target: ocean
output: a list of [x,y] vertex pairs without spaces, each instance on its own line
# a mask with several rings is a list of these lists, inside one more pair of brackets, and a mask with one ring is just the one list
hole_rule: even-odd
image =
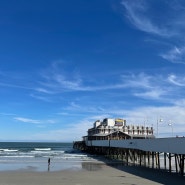
[[[82,168],[83,167],[82,163],[84,162],[93,161],[93,156],[91,156],[87,154],[82,153],[79,151],[73,149],[73,144],[71,143],[56,143],[36,142],[0,142],[0,171],[23,170],[44,171],[48,170],[49,171],[55,171],[67,169],[74,170],[78,170]],[[50,166],[48,166],[48,159],[49,157],[51,161]]]

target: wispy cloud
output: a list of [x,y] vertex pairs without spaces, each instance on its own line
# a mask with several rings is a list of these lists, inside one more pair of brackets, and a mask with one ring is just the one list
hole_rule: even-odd
[[[16,88],[30,90],[34,90],[34,88],[22,85],[18,85],[11,83],[13,84],[9,83],[0,82],[0,86],[8,87],[12,88]],[[12,81],[13,83],[13,80]]]
[[53,102],[53,100],[49,97],[39,95],[31,94],[30,95],[31,97],[36,99],[39,100],[46,102]]
[[165,53],[160,54],[161,57],[167,60],[172,62],[173,63],[180,63],[185,64],[185,47],[183,46],[180,48],[179,48],[175,46],[174,48],[170,50]]
[[42,79],[38,82],[40,85],[40,87],[34,89],[39,93],[46,94],[56,94],[69,91],[98,91],[112,89],[122,88],[124,84],[102,84],[96,80],[89,79],[85,77],[82,77],[80,73],[75,71],[71,66],[71,68],[70,73],[66,74],[65,70],[65,66],[63,66],[58,62],[59,63],[54,62],[54,64],[52,63],[49,69],[51,70],[46,69],[42,71],[41,76]]
[[53,92],[48,90],[44,88],[35,88],[34,90],[41,93],[49,94],[53,94]]
[[158,89],[149,90],[151,91],[141,92],[140,93],[138,92],[134,93],[134,96],[136,96],[149,99],[161,99],[161,97],[163,97],[166,93],[167,92],[163,90],[156,88]]
[[121,3],[125,8],[127,12],[127,17],[132,24],[138,29],[140,30],[148,33],[157,35],[167,37],[174,35],[173,31],[172,33],[171,30],[172,29],[168,29],[164,26],[167,26],[165,22],[162,27],[154,23],[148,13],[149,13],[150,9],[149,4],[144,0],[133,0],[131,1],[127,0],[123,0]]
[[[79,114],[77,115],[82,114],[87,114],[85,113],[92,114],[103,114],[107,113],[105,112],[105,108],[104,110],[101,106],[93,106],[90,102],[89,100],[89,105],[85,105],[78,102],[79,103],[75,102],[70,102],[68,106],[64,108],[64,111],[68,111],[72,112],[70,113],[75,112],[76,115]],[[61,114],[60,112],[59,114]]]
[[[83,92],[93,92],[99,91],[103,92],[115,93],[115,90],[119,91],[124,90],[122,94],[128,92],[130,96],[140,97],[146,99],[159,99],[164,97],[164,95],[167,97],[173,96],[176,88],[179,87],[183,87],[185,83],[185,76],[181,75],[180,77],[174,74],[173,75],[154,73],[148,73],[144,72],[140,73],[128,72],[127,71],[120,73],[119,71],[116,75],[112,76],[109,74],[105,74],[104,78],[112,80],[106,82],[103,80],[97,81],[97,78],[90,77],[90,79],[83,75],[82,76],[78,70],[75,71],[72,67],[69,73],[63,65],[54,63],[54,66],[52,62],[48,69],[43,69],[42,73],[40,73],[40,78],[31,85],[26,87],[28,95],[33,98],[37,100],[48,102],[54,102],[58,101],[61,97],[62,93],[71,92],[77,92],[83,94]],[[74,109],[78,104],[75,104],[75,100],[70,101],[73,102],[69,107]],[[176,53],[180,53],[181,51],[177,49]],[[17,86],[12,85],[11,87],[17,88]],[[95,110],[91,110],[87,109],[92,112]],[[24,83],[24,81],[18,83]]]
[[[185,8],[184,2],[180,0],[163,1],[157,2],[159,1],[137,0],[122,0],[121,4],[125,9],[126,15],[129,21],[133,26],[139,30],[149,34],[151,36],[156,36],[159,40],[161,39],[163,43],[165,42],[172,45],[171,48],[167,48],[160,52],[159,56],[168,61],[174,63],[185,64],[185,41],[184,36],[185,26],[184,22],[185,16],[184,6]],[[161,8],[155,8],[159,6]]]
[[65,66],[63,62],[57,61],[59,62],[52,62],[48,69],[43,70],[41,73],[42,80],[38,82],[42,87],[35,89],[36,91],[46,93],[59,93],[64,91],[77,90],[83,90],[81,82],[82,82],[81,79],[80,75],[76,72],[75,72],[73,68],[71,68],[70,73],[70,75],[67,75],[64,69],[64,65]]
[[70,142],[77,140],[81,140],[83,135],[84,137],[87,133],[87,130],[92,127],[92,120],[87,119],[83,119],[78,122],[73,123],[69,124],[68,125],[65,129],[57,129],[48,131],[44,131],[36,134],[34,136],[35,140],[43,140],[43,138],[47,138],[47,140],[57,141]]
[[[49,100],[44,98],[44,94],[48,94],[49,91],[50,94],[61,93],[68,91],[84,91],[88,92],[89,91],[93,92],[100,91],[105,91],[109,90],[110,93],[116,90],[122,90],[126,89],[130,91],[130,95],[142,98],[149,99],[159,99],[164,97],[164,95],[167,96],[173,95],[174,89],[176,87],[171,87],[174,85],[177,85],[177,78],[175,83],[175,79],[169,76],[168,74],[160,75],[158,73],[154,74],[148,74],[143,72],[141,73],[127,73],[114,75],[114,77],[108,75],[105,77],[110,79],[114,78],[115,84],[112,81],[104,83],[100,81],[98,83],[96,80],[94,81],[85,77],[80,77],[80,73],[78,73],[77,83],[75,82],[76,74],[73,74],[71,69],[70,74],[63,74],[59,73],[59,68],[56,70],[51,68],[52,74],[45,75],[48,77],[43,79],[44,82],[40,83],[40,87],[38,92],[41,95],[33,95],[31,96],[39,99],[47,101]],[[78,105],[73,102],[69,107],[75,109]],[[179,80],[178,78],[178,83],[180,83]]]
[[56,121],[51,119],[45,120],[40,120],[34,119],[23,117],[14,117],[13,119],[20,122],[28,123],[41,125],[46,124],[52,124],[56,123]]
[[9,113],[0,112],[0,115],[5,116],[15,116],[17,114]]
[[185,76],[177,76],[173,74],[169,75],[168,78],[169,82],[177,86],[184,87],[185,85]]
[[134,74],[136,73],[129,73],[131,74],[127,74],[121,75],[122,82],[124,83],[126,87],[145,88],[150,88],[152,87],[151,82],[154,77],[148,75],[144,73]]
[[31,118],[18,117],[14,117],[14,120],[22,122],[27,123],[40,124],[42,122],[40,120],[30,119]]
[[144,73],[140,73],[138,74],[122,75],[122,79],[124,83],[125,83],[127,88],[130,87],[132,90],[133,96],[135,96],[148,99],[159,99],[165,95],[166,95],[169,89],[169,87],[165,79],[168,77],[157,75],[159,74],[153,75],[149,75]]
[[[125,75],[119,74],[115,77],[114,75],[114,79],[117,83],[111,81],[107,83],[108,82],[104,83],[95,79],[93,82],[93,77],[89,79],[83,76],[83,79],[80,74],[76,75],[77,74],[72,72],[72,68],[69,74],[63,74],[60,69],[59,66],[56,70],[56,65],[55,63],[55,68],[50,67],[50,71],[45,71],[42,76],[42,81],[39,82],[40,86],[39,88],[35,89],[38,93],[47,94],[51,94],[60,93],[68,91],[102,91],[107,90],[122,89],[130,87],[136,88],[137,87],[149,88],[152,87],[150,83],[152,76],[147,75],[143,73],[141,73],[137,75],[133,73],[131,74],[127,74]],[[113,77],[108,75],[107,74],[107,78],[113,78]],[[61,68],[64,69],[64,67]]]

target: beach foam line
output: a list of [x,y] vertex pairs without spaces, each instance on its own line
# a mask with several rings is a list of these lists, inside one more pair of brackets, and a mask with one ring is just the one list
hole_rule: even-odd
[[35,151],[51,151],[51,148],[34,148]]
[[20,150],[12,149],[0,149],[1,152],[18,152]]

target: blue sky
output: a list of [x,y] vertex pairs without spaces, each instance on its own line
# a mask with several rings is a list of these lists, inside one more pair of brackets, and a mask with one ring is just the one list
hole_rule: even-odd
[[181,0],[100,0],[89,1],[85,0],[34,0],[30,1],[14,0],[0,1],[0,100],[0,141],[42,141],[68,141],[79,140],[93,124],[97,119],[110,118],[121,118],[126,119],[128,124],[153,126],[156,133],[157,127],[157,120],[164,119],[158,125],[158,137],[169,137],[173,135],[185,136],[185,39],[184,35],[185,27],[185,2]]

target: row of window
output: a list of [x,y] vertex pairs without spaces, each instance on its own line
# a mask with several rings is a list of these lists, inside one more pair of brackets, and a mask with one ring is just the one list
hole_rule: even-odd
[[[140,135],[145,134],[149,135],[153,134],[153,131],[151,130],[136,130],[138,131],[132,130],[120,130],[124,133],[131,134],[135,135],[134,134]],[[89,134],[87,135],[102,134],[110,134],[114,131],[110,130],[95,130],[87,133]]]

